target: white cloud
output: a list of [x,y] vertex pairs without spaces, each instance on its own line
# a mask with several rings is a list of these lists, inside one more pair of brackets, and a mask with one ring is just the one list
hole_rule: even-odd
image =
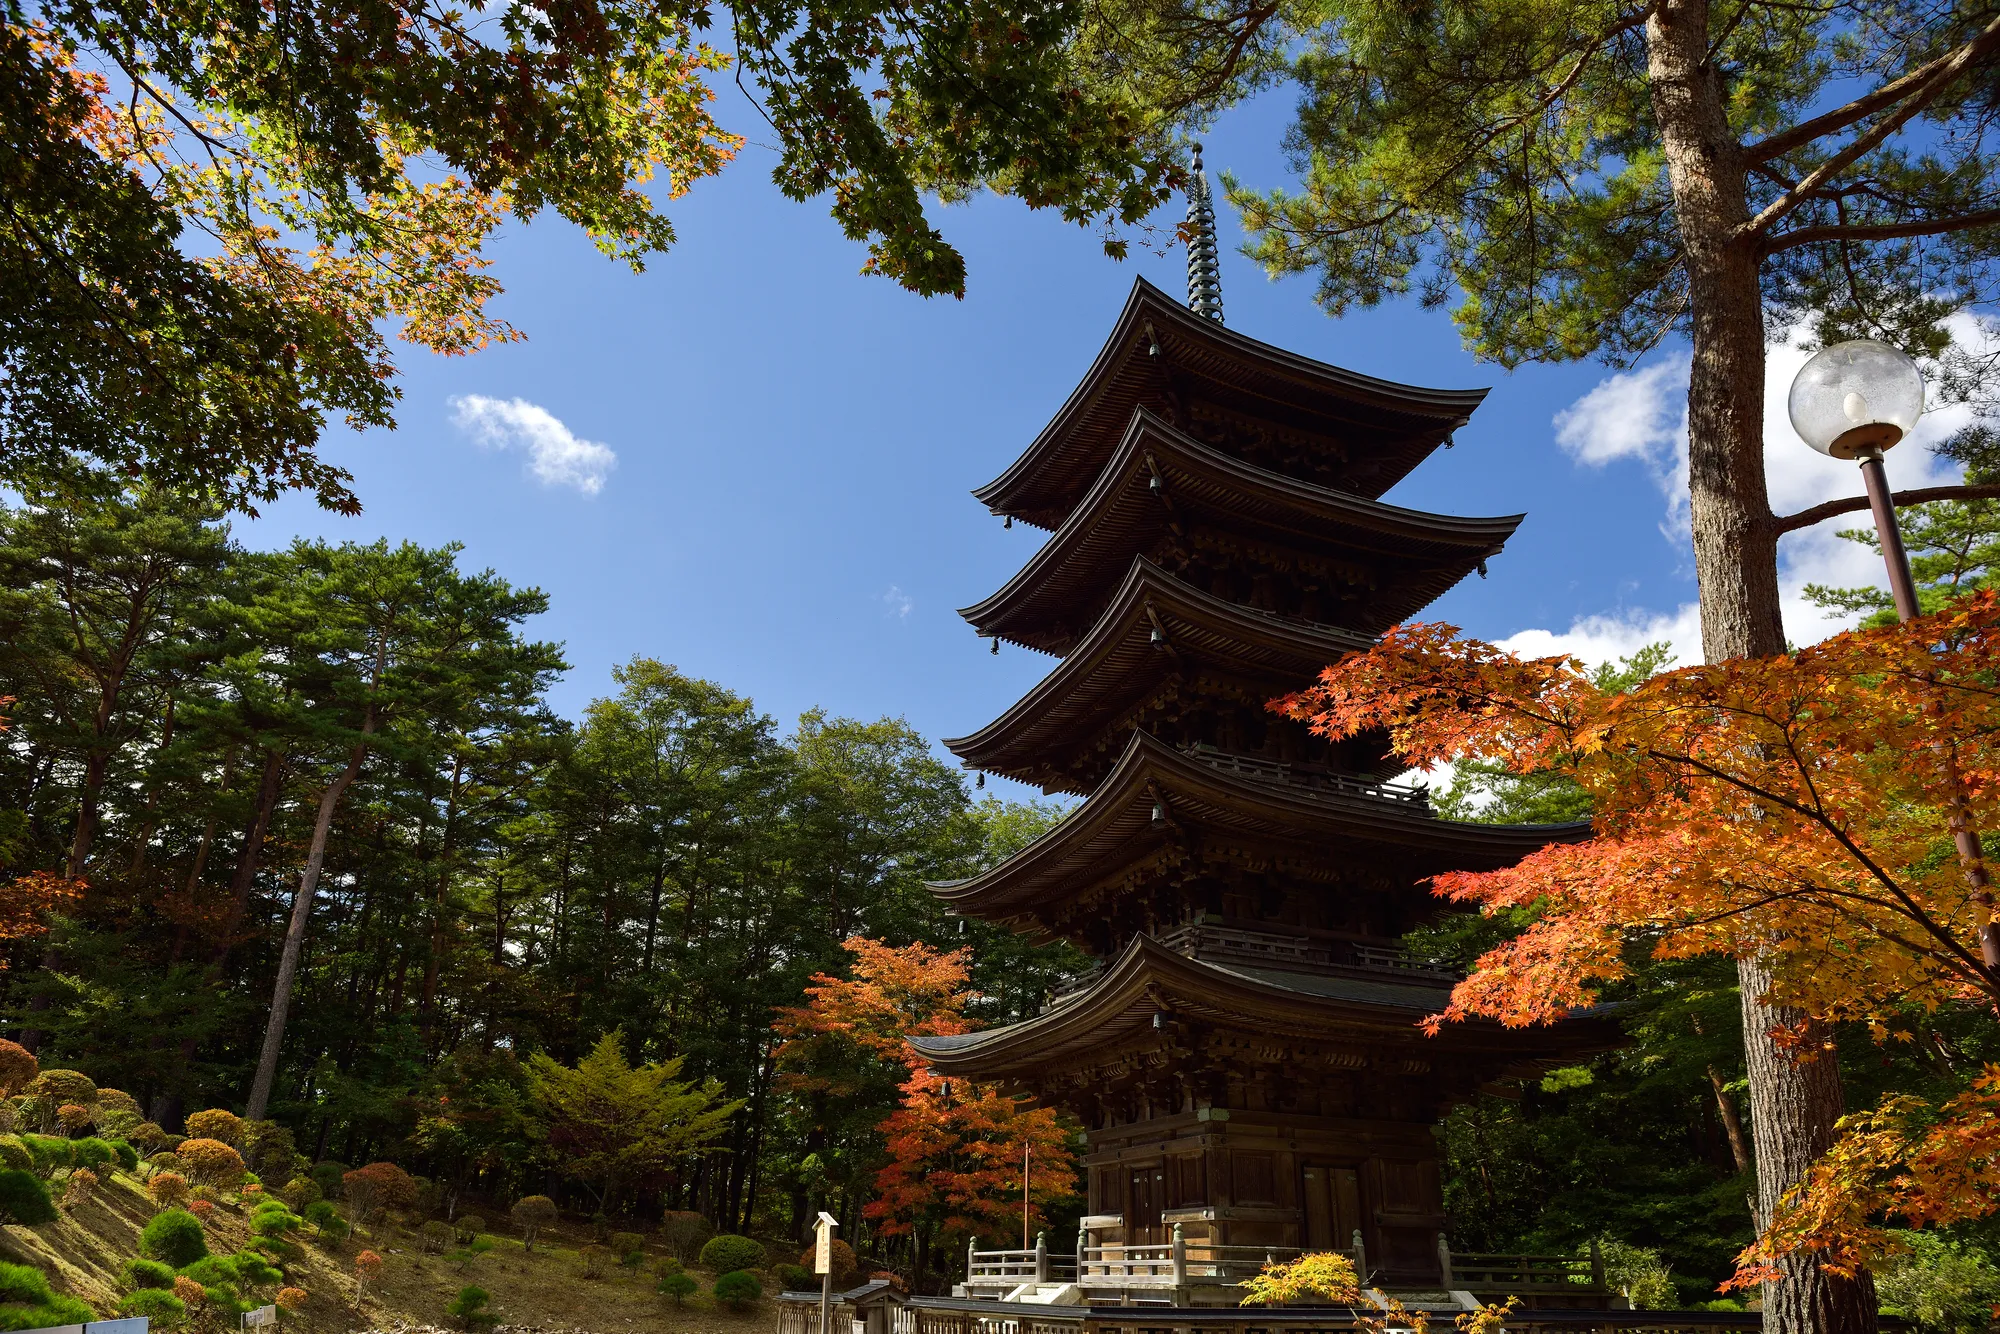
[[[1686,399],[1689,358],[1681,353],[1642,368],[1609,376],[1553,418],[1557,441],[1578,463],[1601,468],[1627,459],[1641,463],[1661,490],[1667,507],[1661,530],[1680,547],[1689,540]],[[1863,493],[1857,465],[1816,454],[1799,439],[1788,421],[1787,400],[1792,380],[1809,355],[1796,332],[1768,347],[1764,410],[1765,463],[1771,506],[1780,515]],[[1810,583],[1844,587],[1887,584],[1879,557],[1865,546],[1838,537],[1839,530],[1871,527],[1866,511],[1845,514],[1784,537],[1779,556],[1782,612],[1789,639],[1809,644],[1851,624],[1854,617],[1830,617],[1806,600],[1803,589]],[[1528,657],[1567,652],[1592,665],[1628,655],[1651,642],[1667,641],[1683,665],[1701,661],[1699,607],[1692,601],[1668,611],[1633,609],[1582,616],[1564,630],[1526,629],[1499,642]],[[1886,457],[1890,481],[1897,490],[1957,481],[1957,469],[1933,455],[1931,448],[1971,421],[1970,409],[1953,406],[1927,412],[1910,438]],[[1960,316],[1951,323],[1960,343],[1983,344],[1995,333],[1971,316]]]
[[477,394],[450,397],[455,424],[483,447],[496,450],[523,449],[528,454],[527,469],[544,486],[568,485],[587,495],[597,495],[617,461],[617,454],[604,444],[579,438],[559,419],[540,406],[520,398],[501,400]]
[[885,614],[900,619],[907,619],[914,609],[914,600],[902,591],[899,586],[892,585],[881,597],[886,609]]

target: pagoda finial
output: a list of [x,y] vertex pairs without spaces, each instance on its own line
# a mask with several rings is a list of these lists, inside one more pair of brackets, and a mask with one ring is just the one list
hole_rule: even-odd
[[1215,218],[1209,181],[1203,168],[1201,144],[1195,142],[1193,146],[1192,175],[1187,191],[1188,273],[1188,306],[1196,313],[1221,323],[1224,319],[1221,296],[1218,253],[1215,232]]

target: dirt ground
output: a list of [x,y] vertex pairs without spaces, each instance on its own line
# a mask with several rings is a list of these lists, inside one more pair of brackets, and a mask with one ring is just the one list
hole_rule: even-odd
[[[461,1287],[475,1283],[493,1295],[489,1310],[503,1325],[538,1334],[750,1334],[775,1328],[774,1307],[769,1295],[742,1314],[718,1309],[709,1295],[714,1276],[690,1267],[702,1290],[681,1309],[653,1290],[656,1248],[649,1246],[645,1264],[636,1272],[612,1266],[601,1279],[584,1279],[577,1249],[586,1237],[561,1233],[527,1251],[516,1237],[495,1236],[493,1249],[461,1268],[424,1251],[413,1228],[387,1221],[330,1248],[303,1237],[304,1258],[286,1266],[288,1283],[307,1289],[309,1301],[301,1315],[284,1323],[297,1334],[347,1334],[351,1331],[451,1325],[444,1311]],[[118,1271],[138,1250],[139,1234],[154,1212],[140,1181],[122,1171],[107,1178],[92,1201],[42,1227],[0,1227],[0,1259],[35,1265],[49,1274],[52,1287],[77,1297],[108,1318],[123,1295]],[[236,1201],[223,1201],[206,1224],[211,1253],[229,1254],[248,1242],[247,1210]],[[383,1267],[356,1305],[353,1261],[361,1249],[372,1249],[383,1257]],[[764,1274],[767,1294],[777,1290],[776,1280]]]

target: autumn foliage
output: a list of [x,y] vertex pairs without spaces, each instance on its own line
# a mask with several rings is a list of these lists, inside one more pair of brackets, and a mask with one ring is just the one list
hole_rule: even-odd
[[[1533,923],[1485,955],[1430,1026],[1479,1015],[1516,1027],[1549,1022],[1593,1001],[1639,957],[1761,956],[1775,973],[1774,1000],[1819,1020],[1863,1022],[1881,1043],[1912,1041],[1911,1015],[1944,1006],[2000,1004],[2000,971],[1981,945],[1995,918],[1982,860],[1954,848],[1954,823],[2000,830],[2000,691],[2000,603],[1986,593],[1907,626],[1846,633],[1782,657],[1733,660],[1664,673],[1623,694],[1601,691],[1574,659],[1525,660],[1436,624],[1397,627],[1374,650],[1329,667],[1315,686],[1276,705],[1332,739],[1386,727],[1400,759],[1417,768],[1468,757],[1500,761],[1516,773],[1563,772],[1588,790],[1595,815],[1589,836],[1554,842],[1508,869],[1438,875],[1435,892],[1488,913],[1527,912]],[[1747,1282],[1775,1255],[1809,1249],[1851,1266],[1887,1244],[1878,1220],[1891,1215],[1917,1225],[1987,1214],[2000,1197],[1999,1069],[1947,1107],[1923,1109],[1899,1098],[1846,1124],[1844,1140],[1790,1201],[1761,1244],[1739,1259]]]
[[919,943],[900,948],[856,937],[844,943],[853,960],[851,978],[817,975],[807,989],[808,1005],[780,1011],[778,1060],[785,1089],[796,1095],[850,1099],[887,1077],[900,1086],[899,1107],[877,1127],[885,1148],[874,1178],[877,1196],[863,1210],[884,1236],[917,1235],[934,1242],[957,1242],[974,1235],[1012,1235],[1021,1228],[1023,1155],[1030,1156],[1030,1226],[1052,1203],[1075,1195],[1077,1174],[1067,1132],[1051,1109],[1038,1108],[969,1081],[941,1079],[923,1065],[906,1038],[969,1033],[967,951],[941,952]]

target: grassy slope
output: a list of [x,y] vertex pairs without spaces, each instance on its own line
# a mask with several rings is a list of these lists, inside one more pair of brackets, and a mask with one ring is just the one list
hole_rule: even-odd
[[[446,1324],[445,1308],[462,1286],[474,1283],[492,1293],[491,1311],[505,1324],[620,1334],[635,1328],[706,1334],[747,1334],[769,1330],[774,1322],[769,1299],[744,1314],[718,1310],[706,1295],[714,1276],[692,1270],[704,1290],[681,1311],[653,1291],[652,1254],[637,1274],[613,1267],[604,1279],[584,1280],[576,1249],[586,1237],[559,1233],[526,1252],[518,1240],[496,1236],[493,1251],[472,1261],[463,1272],[440,1257],[425,1255],[416,1232],[385,1222],[366,1235],[329,1249],[306,1241],[304,1259],[287,1267],[287,1281],[311,1293],[304,1323],[316,1334],[392,1326],[403,1323]],[[49,1274],[52,1286],[75,1296],[109,1317],[123,1294],[117,1272],[138,1250],[139,1233],[154,1212],[138,1180],[119,1172],[105,1181],[91,1202],[45,1226],[0,1226],[0,1259],[37,1266]],[[207,1224],[210,1250],[227,1255],[248,1241],[247,1212],[231,1202],[219,1206]],[[354,1305],[353,1256],[364,1247],[376,1250],[386,1263],[358,1309]]]

